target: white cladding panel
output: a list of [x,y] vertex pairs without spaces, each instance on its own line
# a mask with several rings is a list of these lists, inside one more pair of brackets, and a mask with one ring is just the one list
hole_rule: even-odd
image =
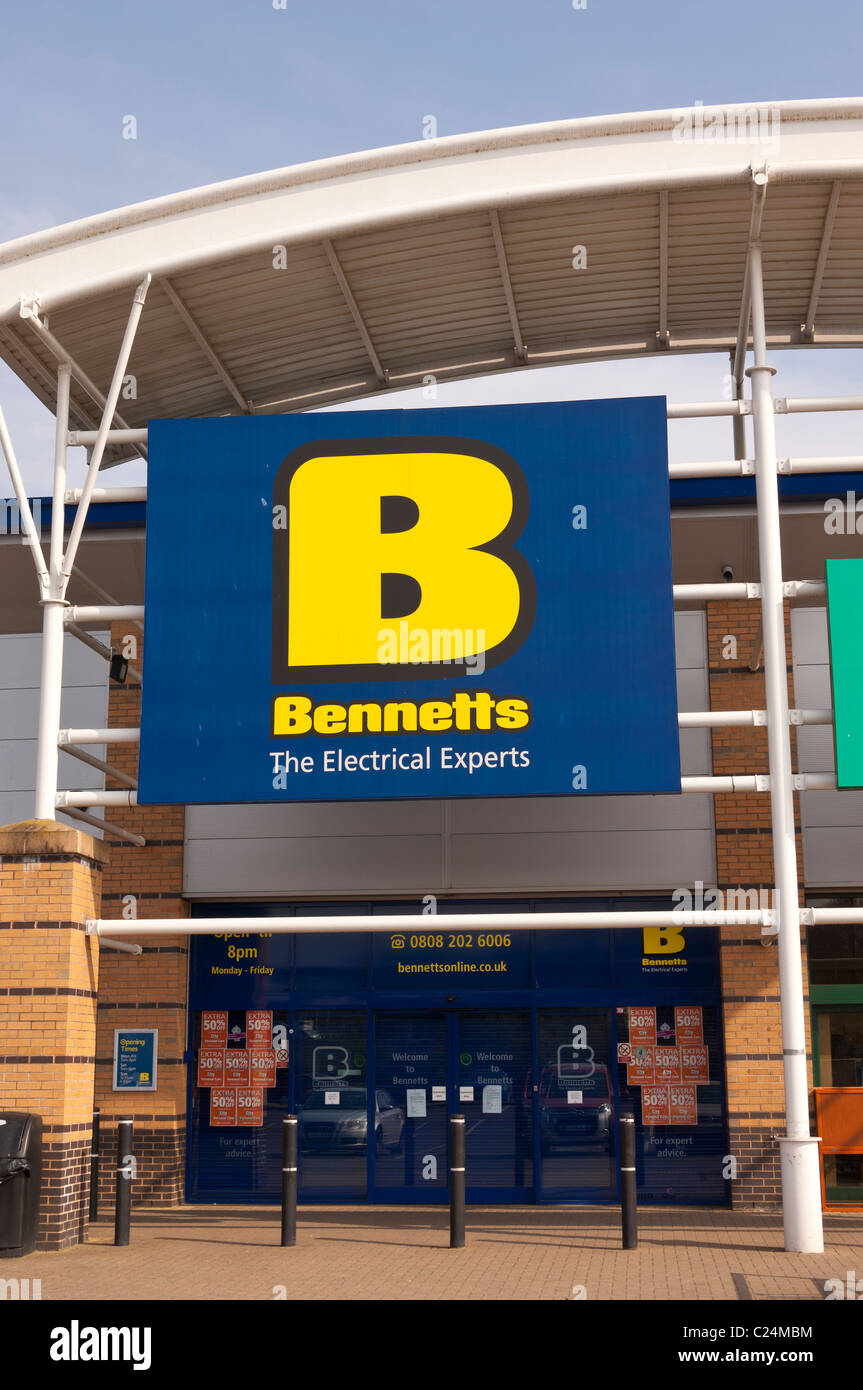
[[[809,887],[859,888],[863,882],[863,791],[806,791],[800,795],[805,884]],[[795,700],[800,708],[830,708],[832,704],[827,616],[827,608],[792,609],[791,621]],[[799,767],[804,772],[835,772],[833,726],[805,726],[797,730]]]
[[[534,798],[232,806],[191,806],[187,808],[184,893],[195,898],[245,899],[281,897],[422,895],[445,892],[492,895],[502,891],[537,894],[578,891],[667,890],[700,879],[709,883],[716,879],[711,796],[674,796]],[[690,612],[675,615],[678,691],[682,711],[708,708],[705,614]],[[680,742],[685,774],[711,772],[709,732],[685,731]]]
[[[0,635],[0,825],[12,824],[33,817],[41,651],[41,634]],[[65,727],[106,727],[107,721],[108,681],[107,662],[68,634],[64,640],[64,676],[60,723]],[[61,752],[59,762],[59,785],[61,789],[96,789],[105,786],[102,773]],[[104,759],[104,746],[88,746],[88,751]],[[109,642],[108,633],[93,633],[100,641]],[[82,823],[61,816],[64,823],[80,827]]]

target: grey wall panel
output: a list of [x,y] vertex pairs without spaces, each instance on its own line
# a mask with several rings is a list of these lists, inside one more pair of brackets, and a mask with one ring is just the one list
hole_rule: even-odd
[[525,834],[465,835],[454,838],[451,853],[452,884],[455,889],[479,891],[505,888],[527,892],[539,882],[545,891],[613,891],[631,889],[670,888],[691,884],[699,874],[690,875],[691,865],[704,865],[707,883],[712,880],[713,850],[712,829],[678,831],[672,836],[665,830],[619,833],[585,832],[577,836],[565,834]]
[[298,803],[190,807],[187,819],[187,835],[194,839],[245,839],[261,837],[274,841],[296,838],[365,836],[440,835],[442,826],[442,811],[440,801],[406,801],[402,802]]
[[[849,791],[808,791],[800,795],[805,883],[808,887],[859,888],[863,882],[863,792]],[[826,607],[793,609],[791,619],[795,701],[801,708],[829,708],[832,704]],[[797,732],[799,767],[804,772],[828,772],[836,770],[832,726],[802,726]]]
[[[41,634],[0,635],[0,689],[27,688],[38,690],[41,659]],[[104,659],[70,635],[64,637],[63,680],[64,687],[79,686],[105,686],[107,665]],[[109,642],[109,633],[92,629],[92,635],[107,646]]]
[[[7,824],[31,817],[33,813],[41,651],[41,634],[0,635],[0,824]],[[64,641],[64,680],[61,707],[61,725],[68,727],[104,727],[107,723],[108,676],[106,661],[69,635]],[[105,786],[102,774],[67,755],[60,753],[58,782],[61,789],[96,789]],[[89,745],[88,750],[98,757],[105,757],[104,747]],[[100,640],[107,641],[108,633],[94,633]],[[69,824],[82,824],[62,817]]]
[[676,657],[676,665],[678,669],[695,668],[703,670],[705,665],[705,616],[703,612],[695,611],[675,614],[674,621]]
[[691,826],[704,828],[712,825],[711,798],[706,795],[681,794],[664,796],[538,798],[518,798],[455,800],[449,803],[449,825],[451,834],[530,834],[562,832],[576,834],[594,831],[622,832],[663,829],[676,832]]
[[441,836],[333,836],[329,837],[231,840],[193,839],[187,841],[185,863],[186,893],[221,898],[291,897],[327,893],[337,895],[384,895],[388,893],[434,892],[441,882]]
[[[663,891],[701,879],[715,881],[712,797],[684,795],[668,796],[473,799],[413,802],[187,807],[184,893],[200,898],[243,898],[413,895],[441,892],[488,894],[511,889],[540,893],[641,889]],[[694,612],[675,615],[678,699],[684,711],[708,708],[705,614]],[[685,774],[711,772],[709,731],[684,731],[680,750]]]

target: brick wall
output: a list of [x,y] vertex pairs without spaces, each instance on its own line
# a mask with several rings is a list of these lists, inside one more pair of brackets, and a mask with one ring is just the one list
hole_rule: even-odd
[[[730,1153],[738,1160],[738,1177],[731,1190],[734,1206],[778,1207],[781,1203],[779,1148],[774,1137],[785,1130],[778,958],[774,937],[765,946],[760,927],[727,926],[720,929]],[[760,604],[752,601],[708,603],[708,655],[711,710],[764,709],[766,700],[761,642]],[[773,868],[770,805],[768,793],[715,795],[717,887],[764,891],[757,904],[772,907]],[[768,772],[767,732],[765,726],[713,730],[713,770],[716,775]],[[790,704],[795,704],[791,676],[790,619],[786,603],[786,635]],[[799,809],[796,805],[799,882],[803,881]],[[811,1047],[807,1012],[807,1054],[811,1086]],[[792,760],[796,753],[792,729]]]
[[[134,1148],[138,1166],[132,1204],[161,1205],[176,1204],[184,1199],[186,1088],[185,1050],[188,946],[186,937],[124,937],[143,946],[142,956],[103,951],[98,1010],[96,1073],[96,1102],[101,1110],[104,1141],[113,1157],[116,1143],[116,1118],[126,1114],[134,1119]],[[108,836],[111,854],[103,885],[102,914],[104,918],[163,918],[188,916],[188,906],[182,899],[184,808],[171,805],[107,811],[110,821],[147,838],[145,848]],[[111,1089],[114,1028],[133,1026],[159,1028],[158,1091],[116,1096]],[[140,715],[140,684],[131,674],[125,686],[112,683],[109,695],[108,727],[137,727]],[[135,627],[117,623],[110,634],[113,648],[122,650],[130,637],[136,642],[131,664],[141,669],[143,637]],[[137,772],[138,745],[109,745],[106,760],[133,777]],[[100,1198],[113,1202],[113,1164],[102,1164]],[[107,786],[121,785],[108,779]]]
[[106,850],[90,836],[50,821],[29,821],[0,829],[0,1109],[36,1112],[43,1117],[43,1183],[39,1238],[39,1248],[61,1249],[82,1239],[88,1198],[100,951],[97,939],[85,935],[85,920],[98,916]]

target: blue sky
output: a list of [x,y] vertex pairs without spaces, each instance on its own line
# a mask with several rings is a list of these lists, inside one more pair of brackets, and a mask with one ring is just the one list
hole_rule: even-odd
[[[440,135],[569,117],[693,104],[855,95],[860,89],[861,11],[853,0],[725,0],[720,6],[681,0],[586,0],[586,9],[574,10],[572,0],[318,0],[275,8],[272,0],[112,0],[80,0],[74,5],[46,0],[37,5],[4,8],[3,137],[0,143],[0,240],[167,192],[315,158],[418,139],[425,115],[435,115]],[[561,369],[520,375],[510,386],[518,399],[666,389],[680,397],[716,396],[726,363],[713,359],[678,359],[658,389],[656,363]],[[52,419],[0,365],[0,394],[31,492],[48,487]],[[854,354],[830,353],[817,372],[829,392],[851,389],[859,370]],[[832,449],[855,453],[853,416],[829,424]],[[502,399],[502,383],[451,386],[452,399]],[[122,139],[123,117],[137,118],[138,140]],[[799,353],[782,358],[783,370],[798,376]]]

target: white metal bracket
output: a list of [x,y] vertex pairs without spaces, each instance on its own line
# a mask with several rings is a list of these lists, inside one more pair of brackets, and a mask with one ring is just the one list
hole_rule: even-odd
[[21,295],[19,301],[19,317],[24,320],[33,319],[39,319],[41,306],[41,301],[40,296],[36,294],[30,295]]

